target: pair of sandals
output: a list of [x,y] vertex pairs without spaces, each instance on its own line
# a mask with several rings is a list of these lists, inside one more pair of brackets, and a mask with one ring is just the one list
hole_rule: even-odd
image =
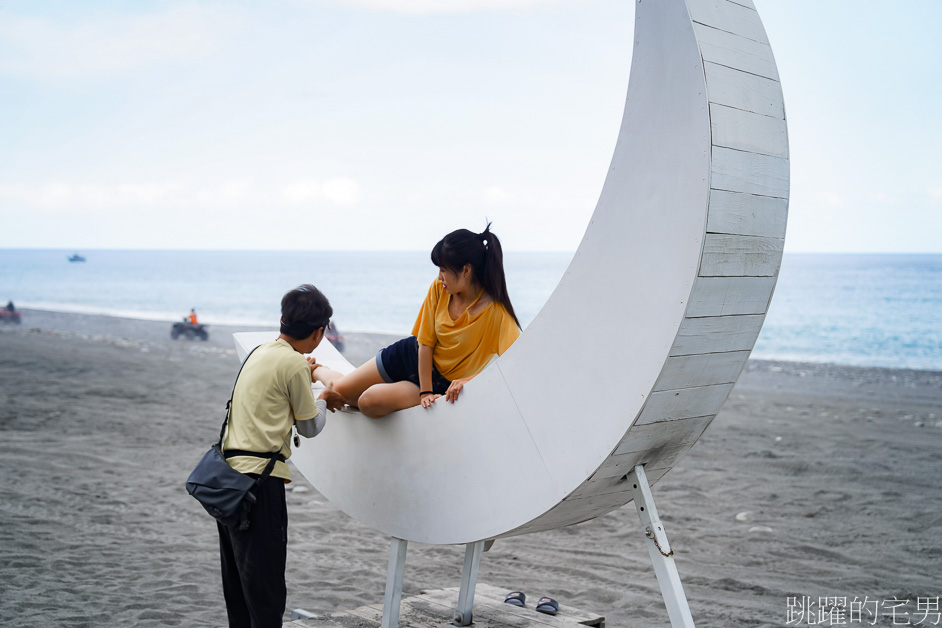
[[[559,608],[558,601],[548,597],[542,597],[538,600],[535,611],[550,615],[557,615]],[[526,595],[518,591],[507,593],[504,602],[519,607],[525,607]]]

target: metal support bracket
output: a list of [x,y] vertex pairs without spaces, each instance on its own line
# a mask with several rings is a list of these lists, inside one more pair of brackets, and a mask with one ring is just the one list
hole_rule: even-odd
[[646,544],[667,609],[672,627],[695,628],[688,604],[673,557],[666,533],[658,516],[653,497],[643,466],[638,464],[626,478],[631,482],[634,500],[646,539]]
[[485,547],[485,541],[467,544],[464,561],[457,608],[454,614],[453,620],[454,626],[467,626],[472,623],[473,611],[473,603],[480,559]]
[[408,541],[393,537],[390,549],[381,628],[398,628],[404,570],[405,566]]

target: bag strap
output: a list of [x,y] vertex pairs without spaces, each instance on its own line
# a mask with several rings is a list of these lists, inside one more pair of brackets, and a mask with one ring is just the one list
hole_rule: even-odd
[[283,462],[285,461],[285,456],[278,452],[271,452],[263,453],[240,450],[228,450],[223,453],[224,458],[228,458],[238,456],[250,456],[254,457],[272,459]]
[[[275,463],[278,458],[272,457],[269,461],[259,478],[256,480],[255,487],[256,487],[263,481],[268,478],[273,470]],[[279,454],[278,455],[284,463],[284,457]]]
[[261,453],[242,450],[230,450],[223,453],[224,458],[239,456],[249,456],[270,459],[262,473],[256,481],[255,487],[262,481],[269,477],[274,468],[276,461],[286,462],[285,456],[280,453],[276,452]]
[[[226,415],[221,428],[218,444],[221,452],[222,451],[224,435],[230,417],[232,400],[234,395],[234,391],[238,381],[241,372],[248,360],[254,352],[260,345],[252,349],[241,364],[233,385],[233,389],[229,399],[226,405]],[[259,454],[250,454],[254,456]]]

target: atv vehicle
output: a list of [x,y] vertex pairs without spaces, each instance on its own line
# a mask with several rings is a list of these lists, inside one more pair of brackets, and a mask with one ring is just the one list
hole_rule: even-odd
[[326,337],[329,342],[334,345],[339,352],[343,353],[345,346],[345,338],[340,333],[333,322],[332,322],[326,331]]
[[204,341],[208,340],[209,336],[205,324],[194,324],[185,319],[181,322],[177,322],[173,324],[171,332],[171,338],[176,339],[181,336],[191,340],[198,338]]

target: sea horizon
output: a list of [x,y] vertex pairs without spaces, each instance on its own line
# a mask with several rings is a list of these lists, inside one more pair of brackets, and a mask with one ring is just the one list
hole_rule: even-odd
[[[131,319],[173,322],[195,307],[201,320],[211,325],[274,327],[282,293],[300,283],[315,283],[328,295],[335,309],[334,319],[342,332],[406,334],[411,330],[418,308],[436,272],[426,251],[325,251],[74,249],[0,249],[0,300],[12,299],[19,307],[54,312],[114,316]],[[752,356],[758,359],[942,371],[942,333],[937,322],[942,306],[942,253],[786,253],[772,303]],[[574,252],[546,251],[505,251],[505,263],[511,297],[524,329],[538,314],[571,261]],[[65,259],[78,251],[88,261],[71,263]]]

